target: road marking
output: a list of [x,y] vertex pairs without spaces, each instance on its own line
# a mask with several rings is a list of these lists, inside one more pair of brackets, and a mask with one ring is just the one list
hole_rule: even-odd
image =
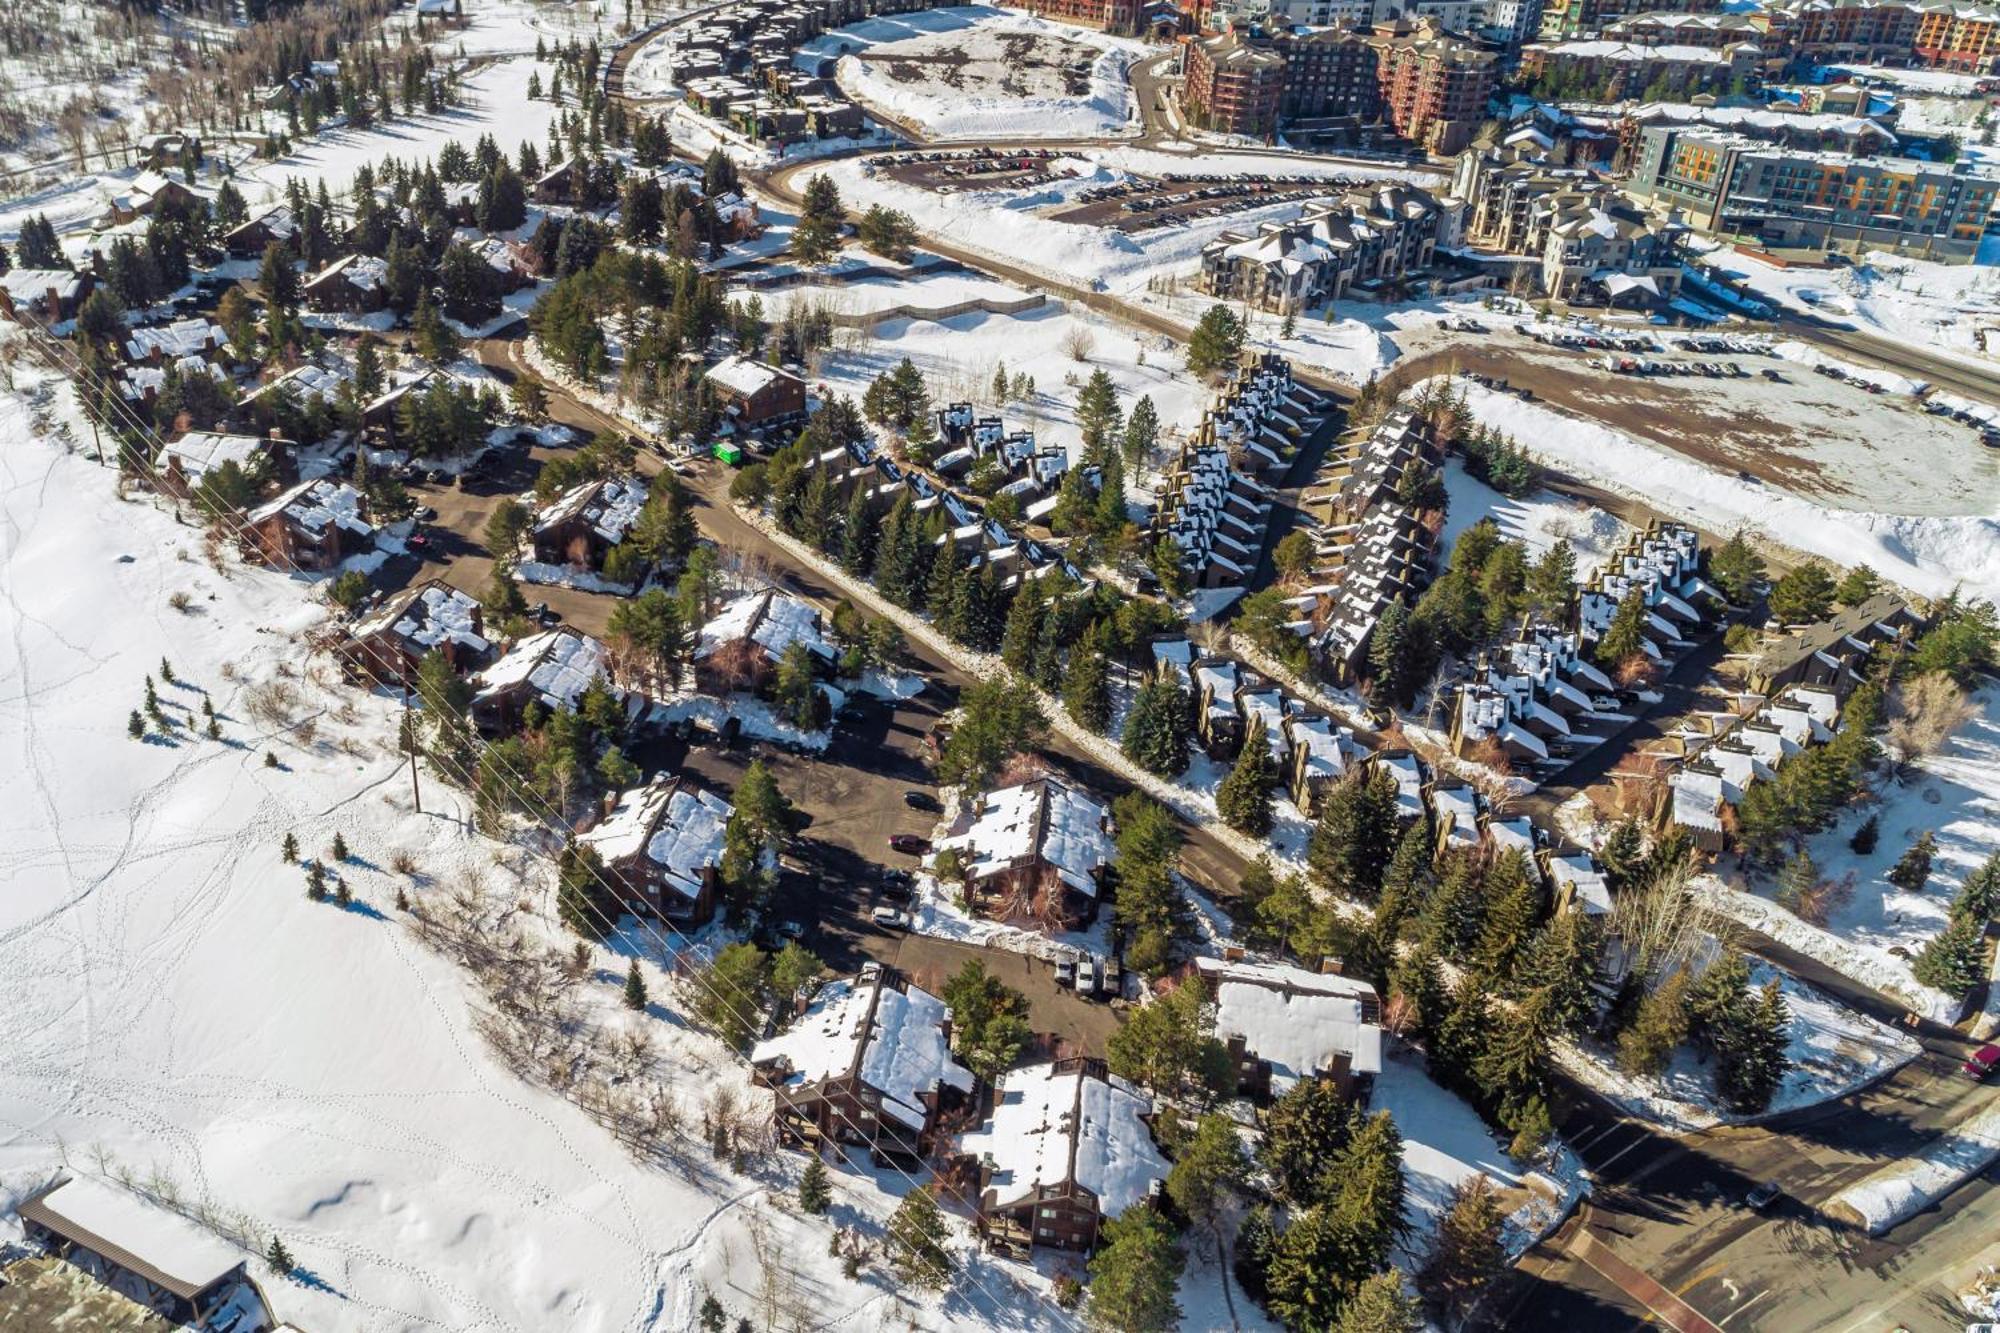
[[1592,1169],[1599,1172],[1605,1171],[1617,1160],[1633,1149],[1643,1145],[1647,1140],[1646,1134],[1642,1131],[1633,1141],[1602,1162],[1595,1165]]
[[[1742,1302],[1718,1323],[1718,1328],[1725,1328],[1731,1320],[1762,1298],[1770,1294],[1771,1289],[1767,1288],[1759,1291],[1747,1300]],[[1731,1286],[1733,1291],[1733,1284],[1727,1284]]]
[[1630,1122],[1621,1119],[1612,1121],[1571,1142],[1572,1148],[1579,1152],[1616,1130],[1622,1128]]

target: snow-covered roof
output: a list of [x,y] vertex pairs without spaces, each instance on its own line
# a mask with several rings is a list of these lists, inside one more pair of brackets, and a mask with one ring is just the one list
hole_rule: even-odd
[[667,884],[690,901],[700,896],[705,870],[720,865],[725,828],[734,808],[716,794],[664,777],[655,777],[649,784],[623,792],[610,814],[577,840],[593,848],[607,864],[622,861],[641,853],[662,869]]
[[262,523],[283,514],[300,527],[319,535],[333,525],[361,536],[372,535],[373,527],[363,516],[364,498],[352,485],[320,479],[300,483],[248,514],[248,521],[253,524]]
[[1432,809],[1439,823],[1448,827],[1450,842],[1471,844],[1478,839],[1477,817],[1478,813],[1477,794],[1470,786],[1458,787],[1439,787],[1432,792]]
[[1082,1066],[1058,1074],[1057,1063],[1014,1069],[1000,1078],[992,1116],[977,1130],[963,1135],[960,1149],[991,1165],[988,1185],[1002,1206],[1035,1197],[1037,1189],[1073,1183],[1095,1195],[1101,1216],[1112,1219],[1143,1199],[1169,1171],[1144,1118],[1152,1109],[1150,1098],[1116,1075],[1100,1076]]
[[780,1062],[788,1069],[783,1086],[796,1089],[853,1073],[882,1096],[881,1109],[911,1129],[923,1129],[928,1113],[924,1100],[942,1085],[972,1092],[975,1076],[952,1058],[944,1030],[950,1014],[943,1000],[912,984],[900,990],[884,982],[880,969],[872,964],[855,978],[838,980],[822,987],[807,1010],[783,1033],[755,1044],[751,1054],[752,1065]]
[[231,461],[246,469],[263,452],[269,442],[265,437],[208,431],[191,432],[166,445],[157,461],[162,468],[170,461],[177,462],[183,475],[196,481],[210,469]]
[[571,627],[563,626],[524,638],[496,662],[475,676],[476,698],[488,698],[526,682],[533,687],[544,707],[575,709],[582,693],[598,678],[609,682],[608,651],[602,642]]
[[977,879],[998,873],[1032,858],[1048,863],[1068,887],[1093,898],[1098,892],[1098,874],[1114,855],[1114,844],[1106,828],[1107,809],[1063,783],[1044,778],[981,795],[969,827],[942,840],[940,846],[963,850],[968,878]]
[[1589,856],[1577,854],[1550,858],[1549,869],[1558,894],[1567,887],[1578,910],[1594,916],[1609,915],[1613,907],[1608,882]]
[[4,289],[11,303],[18,305],[44,300],[53,289],[60,301],[72,301],[81,291],[81,277],[74,272],[64,269],[15,269],[0,275],[0,289]]
[[1271,1066],[1273,1092],[1282,1093],[1298,1081],[1326,1071],[1338,1056],[1348,1056],[1354,1073],[1378,1073],[1381,1068],[1381,1027],[1368,1016],[1377,1012],[1375,988],[1362,981],[1341,975],[1318,973],[1286,965],[1231,962],[1202,956],[1196,960],[1201,974],[1214,990],[1217,1006],[1216,1035],[1224,1040],[1240,1036],[1248,1052]]
[[357,254],[344,257],[331,264],[307,281],[303,286],[308,290],[338,275],[359,290],[372,291],[385,285],[387,277],[386,261],[378,256]]
[[812,654],[829,661],[838,655],[823,635],[821,611],[809,603],[771,588],[734,600],[700,630],[693,656],[697,661],[711,656],[725,645],[747,639],[759,645],[771,660],[777,661],[793,642],[803,643]]
[[602,479],[581,483],[547,506],[536,517],[533,531],[542,532],[581,516],[596,534],[614,545],[621,542],[645,505],[648,495],[646,485],[640,480]]
[[354,636],[362,640],[386,630],[420,648],[427,649],[450,641],[476,652],[483,652],[489,644],[477,631],[479,605],[470,595],[434,580],[404,598],[388,603],[381,611],[355,627]]
[[202,353],[223,343],[226,337],[220,326],[205,318],[191,317],[164,325],[130,329],[125,348],[127,358],[134,361],[146,359],[156,351],[163,355],[178,358]]
[[783,372],[767,364],[736,355],[722,360],[707,371],[706,378],[720,388],[744,397],[753,396],[778,380]]
[[52,1230],[188,1299],[208,1288],[245,1262],[245,1255],[209,1231],[184,1218],[129,1191],[84,1177],[72,1177],[38,1198],[20,1205],[20,1215]]

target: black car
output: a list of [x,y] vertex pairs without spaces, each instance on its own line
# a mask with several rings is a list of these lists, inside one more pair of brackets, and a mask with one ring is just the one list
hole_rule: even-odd
[[934,813],[941,810],[941,806],[937,798],[923,791],[911,790],[905,792],[903,798],[907,807],[921,811]]

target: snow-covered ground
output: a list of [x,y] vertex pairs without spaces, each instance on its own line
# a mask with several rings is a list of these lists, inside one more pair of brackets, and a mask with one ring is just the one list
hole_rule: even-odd
[[2000,269],[1984,264],[1945,264],[1876,251],[1863,254],[1854,264],[1823,268],[1781,267],[1741,253],[1719,249],[1707,257],[1719,272],[1735,279],[1778,308],[1845,321],[1866,332],[1990,365],[1983,337],[1986,330],[2000,330]]
[[[1909,961],[1947,923],[1950,901],[1967,874],[2000,851],[2000,690],[1989,688],[1974,696],[1980,712],[1933,754],[1920,759],[1905,782],[1884,785],[1880,801],[1849,810],[1834,826],[1807,841],[1821,877],[1845,888],[1830,899],[1823,927],[1804,922],[1768,900],[1774,889],[1768,882],[1755,884],[1756,896],[1734,892],[1712,892],[1711,899],[1728,914],[1862,983],[1904,999],[1932,1017],[1955,1018],[1957,1004],[1914,980]],[[1931,878],[1923,890],[1910,894],[1888,883],[1886,875],[1909,845],[1924,831],[1932,832],[1938,845]],[[1870,813],[1881,816],[1877,849],[1864,857],[1853,852],[1848,840]]]
[[[873,278],[844,283],[835,282],[815,283],[757,291],[768,319],[775,322],[793,307],[823,308],[837,315],[862,316],[900,307],[916,310],[940,310],[969,301],[983,299],[1002,304],[1017,302],[1030,294],[1017,287],[975,273],[957,270],[914,275],[906,278]],[[746,299],[748,291],[732,291],[731,299]]]
[[1439,549],[1449,553],[1459,534],[1483,518],[1492,517],[1506,539],[1521,543],[1534,558],[1561,540],[1567,540],[1575,551],[1579,579],[1593,571],[1630,535],[1630,526],[1603,509],[1541,489],[1519,500],[1502,494],[1468,473],[1461,458],[1454,456],[1445,463],[1444,478],[1449,501],[1446,522],[1439,539]]
[[[1776,976],[1785,996],[1791,1020],[1786,1054],[1791,1067],[1767,1110],[1747,1119],[1753,1121],[1823,1103],[1873,1083],[1919,1056],[1922,1046],[1913,1036],[1846,1008],[1825,993],[1755,958],[1750,962],[1752,986],[1760,987]],[[1573,1045],[1574,1057],[1562,1060],[1564,1069],[1628,1114],[1684,1133],[1747,1120],[1724,1111],[1718,1099],[1714,1069],[1689,1045],[1680,1046],[1660,1076],[1637,1077],[1616,1067],[1614,1052],[1592,1041]]]
[[1127,67],[1145,51],[1143,43],[1048,21],[1020,11],[975,5],[875,18],[825,34],[800,48],[795,61],[809,70],[828,57],[839,57],[835,76],[844,92],[863,105],[938,140],[1100,138],[1137,132]]
[[[1082,442],[1074,407],[1083,382],[1096,370],[1103,369],[1118,388],[1121,406],[1128,411],[1141,395],[1152,397],[1165,441],[1173,431],[1195,428],[1209,391],[1185,370],[1180,354],[1163,339],[1075,312],[1055,301],[1014,316],[977,311],[937,321],[895,318],[878,321],[871,334],[842,338],[838,350],[822,362],[819,378],[833,390],[859,399],[874,378],[907,356],[924,375],[936,402],[971,401],[983,411],[994,411],[991,388],[996,369],[1003,364],[1010,376],[1025,375],[1034,380],[1034,397],[997,408],[1009,428],[1033,429],[1039,441],[1061,443],[1077,455]],[[915,305],[930,302],[933,278],[912,282],[862,283],[846,289],[858,300],[886,300]],[[1066,345],[1079,338],[1088,341],[1087,361],[1074,360]],[[1018,298],[1019,290],[987,283]]]
[[1936,70],[1849,64],[1834,64],[1824,67],[1830,71],[1863,77],[1878,83],[1886,83],[1909,91],[1939,95],[1970,95],[1985,76]]
[[1510,1258],[1518,1256],[1569,1213],[1587,1189],[1580,1162],[1561,1140],[1553,1140],[1542,1164],[1525,1167],[1506,1154],[1505,1146],[1468,1103],[1434,1083],[1423,1070],[1423,1056],[1393,1040],[1385,1042],[1383,1067],[1375,1082],[1369,1109],[1390,1112],[1403,1138],[1403,1163],[1406,1185],[1404,1216],[1409,1229],[1397,1244],[1397,1261],[1408,1271],[1415,1271],[1427,1253],[1439,1219],[1459,1183],[1481,1172],[1493,1182],[1507,1210],[1502,1239]]
[[1915,516],[1832,508],[1764,484],[1721,473],[1683,455],[1633,437],[1600,422],[1581,419],[1467,382],[1459,382],[1477,419],[1511,434],[1534,458],[1717,533],[1744,527],[1784,546],[1846,566],[1867,563],[1889,580],[1926,595],[1943,595],[1955,587],[2000,587],[2000,515]]
[[1951,1192],[2000,1156],[2000,1105],[1990,1100],[1964,1121],[1943,1133],[1919,1155],[1904,1159],[1842,1191],[1827,1203],[1827,1210],[1835,1217],[1858,1222],[1871,1234],[1879,1236]]
[[[515,847],[469,835],[457,796],[426,777],[422,816],[410,809],[391,701],[342,687],[301,642],[326,616],[300,580],[205,561],[200,534],[147,503],[118,500],[112,475],[57,444],[18,396],[0,399],[9,446],[0,457],[0,843],[7,848],[0,904],[0,1011],[8,1015],[9,1057],[0,1067],[0,1181],[18,1190],[62,1165],[94,1175],[125,1169],[170,1182],[186,1204],[239,1213],[282,1236],[311,1281],[267,1281],[279,1314],[321,1329],[685,1330],[708,1289],[736,1315],[765,1319],[766,1301],[847,1328],[1055,1327],[1060,1321],[987,1259],[946,1298],[906,1302],[876,1270],[850,1282],[828,1254],[828,1226],[783,1207],[797,1157],[755,1153],[745,1176],[712,1159],[688,1129],[663,1161],[639,1161],[578,1108],[515,1077],[479,1035],[479,1002],[462,971],[420,945],[393,904],[397,886],[433,905],[477,882],[495,904],[528,903],[515,924],[556,941],[546,868]],[[648,1035],[651,1067],[695,1124],[720,1087],[757,1106],[742,1065],[678,1018],[673,986],[647,954],[652,1014],[626,1016],[617,999],[631,943],[599,951],[577,997],[589,1020]],[[165,657],[182,683],[159,687],[168,714],[199,717],[197,689],[210,690],[225,739],[129,740],[124,719]],[[289,830],[311,856],[341,833],[357,858],[337,871],[357,898],[351,910],[307,901],[299,868],[280,864],[280,841]],[[833,1220],[876,1234],[903,1183],[840,1169]],[[281,733],[252,702],[277,693],[295,726]],[[420,873],[404,880],[386,869],[403,852]]]
[[1042,214],[1075,205],[1082,191],[1123,181],[1135,174],[1154,176],[1175,173],[1206,177],[1248,173],[1325,176],[1331,181],[1408,179],[1435,185],[1436,174],[1413,170],[1361,167],[1348,163],[1274,154],[1212,152],[1193,157],[1130,146],[1082,147],[1045,165],[1049,172],[1075,171],[1076,175],[1026,189],[966,189],[947,195],[897,181],[858,158],[828,164],[827,170],[850,205],[879,203],[908,212],[923,230],[949,235],[958,243],[1063,281],[1126,293],[1141,291],[1150,278],[1188,270],[1198,259],[1203,244],[1225,230],[1253,232],[1259,222],[1296,217],[1304,205],[1295,201],[1130,235],[1111,228],[1052,220]]

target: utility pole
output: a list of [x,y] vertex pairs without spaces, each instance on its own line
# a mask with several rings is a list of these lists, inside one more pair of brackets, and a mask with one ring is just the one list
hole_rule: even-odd
[[414,805],[417,813],[422,813],[417,752],[416,730],[410,709],[410,689],[406,681],[402,694],[403,718],[403,730],[408,739],[410,770]]

